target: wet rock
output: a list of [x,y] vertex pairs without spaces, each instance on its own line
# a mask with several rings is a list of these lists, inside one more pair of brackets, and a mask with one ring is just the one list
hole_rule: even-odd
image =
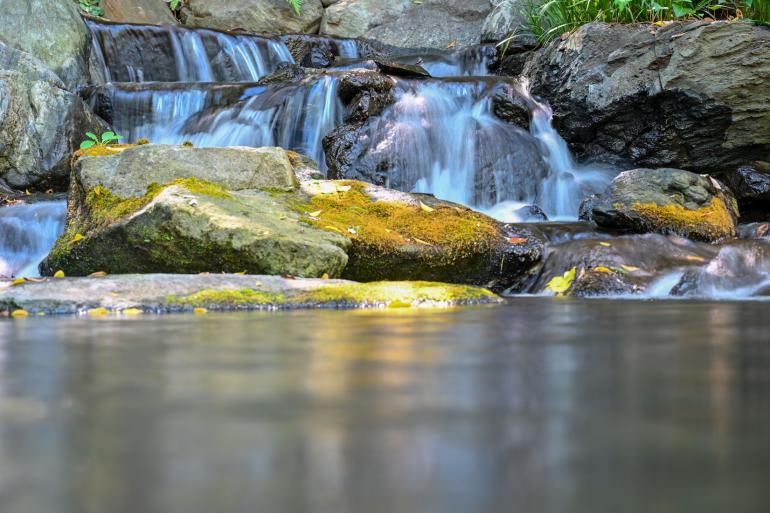
[[21,285],[11,286],[0,284],[0,309],[4,315],[21,308],[32,314],[74,314],[90,310],[95,316],[110,313],[135,315],[137,310],[148,312],[166,312],[189,311],[200,307],[209,310],[245,310],[315,308],[361,308],[425,306],[442,307],[457,305],[498,303],[500,299],[486,290],[474,287],[425,282],[386,282],[362,284],[343,280],[293,279],[263,275],[210,274],[206,275],[160,274],[139,274],[135,275],[110,275],[105,277],[49,279],[43,282],[31,282]]
[[615,178],[604,193],[589,198],[581,207],[581,218],[592,220],[600,226],[642,233],[655,232],[666,234],[673,233],[696,240],[713,241],[735,236],[738,215],[737,204],[732,194],[718,181],[710,177],[676,169],[635,169],[621,173]]
[[531,78],[533,92],[547,99],[553,108],[558,131],[583,156],[630,163],[639,167],[678,167],[700,172],[718,172],[766,157],[770,149],[770,90],[766,86],[770,71],[770,28],[746,23],[713,22],[670,23],[666,26],[587,24],[562,40],[557,40],[532,57],[523,74]]
[[355,181],[324,181],[304,183],[302,188],[312,199],[302,207],[306,212],[317,212],[317,219],[310,219],[313,225],[342,234],[350,239],[349,261],[342,277],[359,281],[402,279],[423,279],[482,285],[496,291],[518,287],[540,260],[544,247],[543,241],[536,232],[525,226],[502,224],[484,215],[456,204],[438,200],[428,195],[404,193]]
[[770,164],[762,162],[755,162],[750,165],[739,167],[735,172],[723,174],[722,178],[735,195],[742,213],[742,217],[746,219],[768,219],[768,208],[770,204]]
[[390,45],[414,48],[437,48],[442,49],[472,45],[479,42],[484,20],[491,10],[490,0],[426,0],[416,3],[411,0],[340,0],[326,9],[320,31],[324,34],[340,37],[363,37],[377,40]]
[[549,246],[544,262],[536,278],[528,287],[527,292],[538,293],[546,291],[547,284],[556,276],[561,276],[572,268],[576,269],[575,278],[566,295],[585,296],[594,296],[639,293],[645,290],[655,278],[666,272],[708,262],[719,250],[712,245],[653,234],[606,238],[593,236],[588,232],[586,237],[557,237],[556,243]]
[[375,58],[373,60],[381,72],[393,76],[408,78],[430,78],[431,75],[421,66],[415,64],[411,64],[380,58]]
[[737,228],[736,238],[744,239],[760,239],[770,237],[770,223],[764,222],[753,222],[755,223],[740,224]]
[[283,150],[276,148],[216,148],[206,149],[146,145],[130,148],[111,156],[85,156],[78,160],[72,177],[66,230],[40,268],[48,276],[61,268],[67,275],[86,275],[94,272],[125,273],[169,272],[176,273],[216,272],[240,272],[317,277],[327,274],[332,277],[339,276],[347,263],[348,240],[341,235],[307,226],[283,198],[297,186],[291,163]]
[[157,24],[174,24],[178,22],[170,10],[168,3],[162,0],[101,0],[99,4],[104,10],[104,18],[114,22],[126,23]]
[[76,87],[87,83],[89,75],[88,63],[91,45],[91,35],[79,13],[77,4],[70,0],[0,0],[0,42],[29,54],[39,60],[63,81],[63,88],[73,91]]
[[507,85],[496,87],[492,98],[494,114],[501,119],[527,130],[529,129],[531,114],[526,100],[514,91],[512,87]]
[[263,34],[311,34],[317,32],[323,12],[320,0],[303,0],[302,4],[301,15],[297,15],[289,4],[284,0],[188,0],[182,10],[182,17],[186,25],[194,27],[205,27],[223,30],[242,30],[247,32]]
[[37,59],[0,43],[0,176],[10,185],[17,188],[62,189],[66,187],[70,170],[70,157],[83,139],[86,131],[101,132],[108,129],[105,123],[93,114],[80,98],[65,89],[64,83]]
[[539,207],[535,205],[526,205],[514,211],[514,215],[522,219],[522,221],[547,221],[548,219],[546,213]]
[[346,119],[347,123],[358,123],[363,122],[369,118],[381,114],[386,107],[394,102],[393,88],[394,84],[392,79],[374,71],[352,71],[344,74],[339,84],[338,95],[348,109]]

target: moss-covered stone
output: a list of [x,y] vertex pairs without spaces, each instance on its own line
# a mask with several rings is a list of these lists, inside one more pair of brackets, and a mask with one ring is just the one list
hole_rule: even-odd
[[630,211],[639,217],[640,221],[650,226],[653,231],[657,227],[663,227],[672,232],[693,239],[718,240],[734,236],[736,227],[736,220],[721,197],[713,197],[710,202],[697,209],[689,209],[679,204],[672,204],[660,206],[654,203],[635,203],[631,205]]

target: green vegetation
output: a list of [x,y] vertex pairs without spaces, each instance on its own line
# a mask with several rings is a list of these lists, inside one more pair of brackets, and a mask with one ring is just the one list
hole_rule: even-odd
[[685,19],[745,19],[765,24],[770,24],[770,3],[766,0],[544,0],[540,2],[531,1],[525,9],[525,14],[532,32],[543,44],[584,24],[596,21],[615,23],[651,23]]
[[99,5],[101,0],[79,0],[79,5],[80,9],[89,14],[96,16],[104,16],[104,9]]
[[301,10],[302,0],[286,0],[291,7],[293,8],[297,15],[301,15]]
[[100,138],[94,132],[86,132],[86,136],[90,139],[81,142],[80,149],[88,149],[97,146],[105,146],[112,143],[115,143],[121,139],[123,139],[123,136],[118,135],[111,131],[108,131],[101,134]]

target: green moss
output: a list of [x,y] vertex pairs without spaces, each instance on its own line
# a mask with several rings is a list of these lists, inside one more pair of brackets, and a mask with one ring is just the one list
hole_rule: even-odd
[[214,307],[230,307],[237,308],[256,307],[274,305],[280,305],[286,301],[285,296],[278,294],[260,291],[252,289],[231,289],[227,290],[204,290],[191,295],[182,297],[170,296],[166,298],[166,303],[171,306],[178,306],[195,308],[198,307],[205,307],[209,308]]
[[693,210],[677,204],[672,204],[661,206],[654,203],[634,203],[631,207],[631,211],[641,218],[644,222],[654,229],[659,230],[664,229],[691,238],[711,241],[733,236],[735,232],[735,221],[730,211],[722,198],[714,197],[708,204],[698,209]]
[[298,304],[382,304],[398,306],[412,305],[423,303],[448,303],[469,302],[494,299],[498,297],[486,289],[470,286],[419,281],[409,282],[384,282],[341,284],[333,284],[311,291],[302,293],[292,298],[290,302]]

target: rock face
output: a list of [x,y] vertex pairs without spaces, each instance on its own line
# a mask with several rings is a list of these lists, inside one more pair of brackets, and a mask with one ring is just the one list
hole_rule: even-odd
[[300,279],[288,279],[275,276],[219,274],[214,275],[145,274],[141,275],[121,275],[93,278],[50,279],[43,282],[33,282],[4,288],[0,285],[0,311],[5,314],[21,309],[33,314],[72,314],[90,310],[91,315],[104,315],[109,312],[134,316],[138,311],[157,312],[190,311],[196,308],[215,310],[251,310],[266,309],[327,308],[415,307],[425,306],[436,307],[463,304],[497,303],[501,300],[486,290],[474,287],[425,282],[386,282],[363,284],[340,280]]
[[66,89],[73,90],[77,86],[86,84],[88,77],[88,63],[90,52],[91,36],[79,13],[76,3],[71,0],[0,0],[0,41],[12,47],[28,53],[38,59],[60,77]]
[[743,216],[750,213],[767,218],[766,210],[770,202],[770,164],[762,162],[754,162],[749,165],[743,166],[731,173],[726,173],[723,178],[736,197]]
[[118,155],[79,158],[72,177],[66,230],[41,268],[49,275],[60,269],[71,275],[83,275],[98,271],[114,273],[149,272],[193,273],[198,272],[241,272],[318,277],[324,275],[339,276],[347,263],[348,239],[338,234],[309,227],[300,223],[300,215],[276,197],[294,189],[296,182],[284,150],[240,148],[201,149],[147,145],[130,148]]
[[482,34],[481,38],[482,42],[495,42],[500,41],[513,33],[520,37],[529,33],[525,16],[524,11],[527,4],[527,0],[491,0],[493,8],[484,21],[482,29]]
[[92,114],[80,98],[66,90],[63,82],[40,62],[27,54],[0,43],[0,177],[15,188],[63,189],[66,185],[70,169],[70,159],[74,150],[85,137],[85,131],[101,132],[107,129],[105,122]]
[[676,169],[637,169],[621,173],[610,184],[604,193],[587,199],[581,207],[581,218],[592,220],[602,227],[613,228],[641,233],[652,232],[667,234],[671,233],[698,240],[712,241],[735,236],[738,213],[737,203],[732,194],[718,181],[710,177]]
[[401,47],[446,49],[448,47],[460,47],[479,43],[483,24],[492,7],[489,0],[424,0],[418,3],[408,0],[340,0],[326,9],[321,27],[321,33],[338,37],[362,37],[375,39],[384,43]]
[[770,39],[770,28],[744,23],[713,22],[671,23],[663,27],[593,24],[583,26],[563,41],[556,41],[533,57],[524,72],[531,78],[533,92],[547,99],[553,107],[559,132],[585,156],[626,161],[640,167],[676,167],[702,172],[717,172],[735,168],[751,160],[760,160],[770,152]]
[[104,10],[104,17],[111,21],[124,23],[171,24],[176,24],[176,19],[172,14],[168,3],[161,0],[101,0],[100,5]]
[[320,0],[303,0],[301,14],[298,16],[285,0],[189,0],[182,12],[184,24],[194,27],[205,27],[223,30],[241,30],[254,33],[269,34],[316,33],[320,24],[323,10]]

